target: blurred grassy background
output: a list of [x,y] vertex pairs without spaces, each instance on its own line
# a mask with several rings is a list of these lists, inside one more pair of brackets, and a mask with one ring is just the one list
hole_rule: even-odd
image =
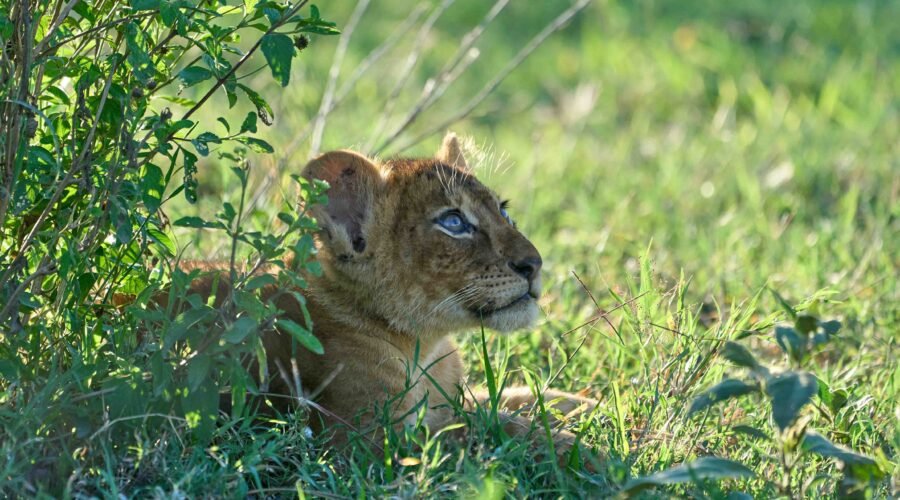
[[[451,128],[493,151],[496,159],[480,176],[512,201],[510,212],[545,256],[545,322],[537,331],[516,334],[515,362],[548,375],[561,356],[551,345],[570,353],[576,340],[556,336],[592,314],[594,306],[570,272],[576,271],[604,308],[616,304],[608,288],[630,296],[640,287],[657,291],[643,306],[663,309],[676,298],[666,293],[682,275],[692,280],[686,299],[690,310],[722,308],[726,318],[732,304],[750,300],[766,283],[797,304],[823,289],[821,314],[844,319],[845,337],[822,362],[822,376],[866,401],[845,442],[864,451],[890,457],[900,448],[899,416],[900,370],[896,362],[900,325],[898,270],[900,263],[900,17],[900,2],[819,0],[719,2],[715,0],[619,2],[596,0],[561,32],[550,38],[469,117]],[[653,380],[686,344],[700,353],[711,346],[644,324],[624,333],[633,336],[620,343],[608,329],[590,333],[585,347],[556,383],[559,388],[589,390],[607,400],[612,383],[623,389],[630,424],[646,421]],[[264,70],[251,77],[275,108],[276,123],[259,134],[276,146],[276,155],[253,158],[256,182],[270,176],[299,172],[308,158],[309,140],[284,153],[317,112],[338,37],[317,37],[296,61],[290,86],[281,90]],[[568,2],[511,2],[477,44],[481,55],[431,110],[427,110],[395,146],[457,110]],[[414,28],[355,88],[329,118],[322,149],[364,146],[370,139],[413,42]],[[426,81],[451,58],[464,34],[481,20],[492,2],[459,0],[439,18],[388,123],[388,130],[411,108]],[[338,87],[374,47],[393,34],[418,1],[382,1],[371,4],[351,38]],[[172,218],[215,210],[224,198],[233,198],[235,185],[226,168],[210,158],[200,166],[201,202],[195,207],[178,200],[167,209]],[[287,183],[278,181],[261,199],[254,216],[259,225],[271,221]],[[333,2],[322,6],[323,16],[344,28],[354,2]],[[438,134],[404,152],[388,148],[385,154],[431,155],[441,138]],[[638,283],[640,256],[646,252],[652,265],[652,283]],[[767,293],[758,307],[759,315],[778,312],[776,302]],[[687,396],[674,391],[671,404],[683,406]],[[183,232],[181,244],[204,237]],[[648,464],[672,461],[674,456],[656,456]],[[718,368],[706,380],[722,376]]]
[[[452,127],[505,159],[485,178],[513,200],[515,217],[544,252],[552,273],[562,277],[573,267],[589,278],[621,283],[623,273],[634,272],[633,259],[652,242],[656,269],[674,277],[682,269],[707,291],[755,288],[766,280],[789,281],[806,291],[840,283],[865,286],[865,267],[897,263],[888,243],[897,206],[900,64],[900,25],[886,21],[900,16],[900,4],[893,2],[794,2],[781,6],[763,0],[726,5],[714,1],[621,3],[597,1],[534,53],[470,118]],[[308,139],[280,156],[316,114],[338,37],[317,37],[296,61],[291,84],[282,91],[264,70],[252,76],[255,87],[265,85],[276,116],[275,125],[260,132],[279,152],[253,159],[260,176],[284,162],[285,172],[299,172],[308,157]],[[427,110],[411,128],[412,137],[460,107],[547,22],[567,5],[553,2],[511,2],[477,43],[481,56],[431,110]],[[329,119],[321,148],[362,147],[369,140],[415,36],[414,29],[359,84]],[[459,0],[440,17],[388,124],[391,129],[418,97],[425,82],[453,55],[462,36],[483,18],[491,4]],[[393,1],[371,5],[352,36],[338,87],[374,47],[390,36],[417,2]],[[229,174],[212,160],[201,166],[201,197],[215,208],[223,191],[232,196]],[[344,26],[354,3],[329,4],[322,14]],[[440,140],[439,134],[405,152],[389,148],[385,154],[431,155]],[[188,207],[172,207],[172,214],[194,210]]]

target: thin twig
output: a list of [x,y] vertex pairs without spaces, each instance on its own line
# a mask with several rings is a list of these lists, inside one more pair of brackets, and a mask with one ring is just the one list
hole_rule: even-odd
[[619,304],[607,311],[593,316],[586,321],[575,327],[561,334],[560,336],[565,336],[586,326],[596,322],[623,307],[631,304],[645,295],[649,293],[649,291],[639,294],[628,300]]
[[[401,152],[417,144],[426,138],[438,132],[446,129],[451,125],[465,118],[501,84],[510,73],[520,66],[529,55],[541,45],[549,36],[563,28],[568,21],[587,6],[591,0],[580,0],[558,16],[525,46],[519,52],[508,64],[465,105],[459,111],[437,125],[416,136],[397,148],[397,152]],[[383,144],[375,153],[382,151],[391,144],[388,142]]]
[[[14,194],[17,177],[17,165],[21,158],[18,152],[24,118],[23,114],[17,113],[13,103],[8,103],[5,107],[7,124],[10,128],[7,137],[7,148],[5,161],[6,167],[3,173],[7,181],[0,203],[0,221],[5,221],[8,208]],[[29,2],[22,2],[19,4],[17,25],[21,25],[21,29],[17,30],[20,37],[18,60],[20,69],[17,97],[18,101],[27,102],[31,71],[33,34],[32,15]],[[13,71],[17,65],[13,64]],[[4,47],[0,49],[6,52]],[[6,280],[2,278],[1,283]],[[4,276],[9,275],[8,271]]]
[[329,78],[320,103],[320,107],[314,121],[313,131],[309,156],[312,158],[318,154],[326,122],[326,118],[332,107],[337,80],[340,74],[341,66],[345,57],[349,43],[357,25],[369,4],[370,0],[359,0],[344,29],[334,54],[329,72]]
[[365,73],[404,36],[419,19],[426,10],[425,5],[421,4],[415,7],[406,18],[392,33],[383,43],[373,50],[359,63],[354,71],[348,79],[341,87],[338,91],[333,107],[336,107],[350,92]]
[[380,137],[380,133],[386,125],[389,117],[401,93],[412,75],[412,71],[425,47],[427,38],[437,20],[455,0],[443,0],[443,2],[435,8],[420,28],[414,41],[412,49],[407,56],[405,66],[398,72],[400,76],[384,104],[382,113],[377,124],[372,130],[372,135],[363,150],[367,152],[371,151],[376,141]]
[[[580,277],[573,269],[572,274],[579,283],[583,289],[588,295],[590,299],[593,303],[597,309],[598,313],[603,313],[605,312],[596,299],[591,291]],[[611,322],[606,315],[602,317],[611,329],[616,333],[617,337],[622,341],[621,337],[617,329],[613,326]]]
[[55,263],[48,263],[49,257],[45,256],[36,271],[27,276],[9,296],[6,306],[0,312],[0,321],[5,320],[12,311],[13,307],[18,305],[18,298],[19,296],[31,282],[50,273],[55,270]]
[[[477,52],[472,51],[473,44],[481,37],[486,28],[507,5],[510,0],[498,0],[479,24],[463,37],[460,47],[448,63],[439,71],[437,75],[427,81],[419,100],[413,108],[376,151],[377,152],[383,150],[386,144],[390,144],[401,134],[427,109],[433,105],[449,86],[464,71],[456,71],[460,64],[465,63],[466,67],[477,57]],[[471,57],[474,52],[475,57]]]
[[[425,5],[418,5],[397,29],[393,31],[392,35],[380,45],[371,51],[367,56],[356,68],[352,74],[337,92],[336,96],[327,112],[331,113],[345,100],[363,76],[411,29],[426,10]],[[293,157],[293,153],[309,136],[312,130],[312,121],[303,128],[280,153],[280,158],[275,169],[269,171],[256,190],[251,200],[247,205],[247,211],[252,211],[272,186],[276,180],[280,178]]]
[[[612,329],[622,343],[622,340],[617,329],[609,322],[608,318],[609,314],[625,306],[634,302],[649,292],[642,293],[624,302],[617,305],[608,311],[603,310],[594,299],[593,294],[585,288],[597,308],[599,313],[580,325],[561,334],[560,338],[565,336],[586,326],[592,327],[603,318]],[[571,355],[567,355],[564,363],[546,383],[544,387],[544,391],[551,386],[553,382],[557,379],[586,342],[588,335],[586,334],[580,341],[574,350]],[[576,274],[576,278],[584,288],[584,284]],[[606,335],[607,340],[614,340]]]
[[[107,23],[99,25],[79,33],[72,35],[61,40],[52,46],[46,48],[40,52],[36,52],[36,58],[42,58],[50,55],[61,47],[70,42],[97,32],[103,31],[123,23],[148,17],[156,14],[156,12],[145,12],[117,19]],[[46,40],[46,36],[42,41]]]
[[47,32],[47,33],[35,47],[34,53],[42,53],[46,47],[46,46],[55,34],[56,30],[60,27],[62,23],[68,16],[74,7],[81,0],[69,0],[63,7],[55,19],[52,26]]

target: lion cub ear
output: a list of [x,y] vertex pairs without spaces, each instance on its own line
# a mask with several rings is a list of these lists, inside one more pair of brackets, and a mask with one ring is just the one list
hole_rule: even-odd
[[442,141],[442,145],[436,155],[436,159],[449,165],[463,169],[468,169],[468,165],[458,138],[456,134],[448,131]]
[[351,250],[359,254],[365,250],[367,242],[367,231],[371,221],[375,196],[383,182],[379,168],[367,158],[353,151],[341,150],[326,153],[312,160],[304,169],[303,176],[309,179],[325,180],[330,186],[327,191],[328,203],[324,206],[314,206],[312,212],[327,235],[329,244],[337,255],[347,255]]

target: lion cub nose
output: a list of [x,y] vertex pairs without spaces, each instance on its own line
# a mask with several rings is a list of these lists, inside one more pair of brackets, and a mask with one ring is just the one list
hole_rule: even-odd
[[530,257],[517,261],[509,261],[508,266],[515,272],[529,281],[532,281],[538,274],[542,265],[542,259],[539,257]]

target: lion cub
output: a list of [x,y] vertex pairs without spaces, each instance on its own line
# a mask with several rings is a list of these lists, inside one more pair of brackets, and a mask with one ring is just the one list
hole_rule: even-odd
[[[436,430],[452,422],[455,414],[445,398],[460,399],[464,374],[460,355],[448,335],[483,325],[502,333],[530,326],[540,313],[537,304],[541,291],[541,256],[532,243],[513,225],[499,197],[472,176],[455,135],[448,134],[435,158],[375,161],[348,150],[328,152],[311,161],[302,172],[305,177],[329,182],[328,203],[313,209],[322,230],[317,242],[323,275],[309,278],[308,305],[316,335],[325,347],[323,356],[298,349],[296,363],[303,388],[319,392],[316,400],[326,424],[343,424],[364,435],[375,436],[376,418],[387,411],[397,426],[416,423],[416,409],[423,400],[428,407],[424,423]],[[292,366],[290,337],[275,332],[264,338],[273,374]],[[564,413],[596,401],[550,390],[544,397],[548,402],[562,398],[558,406]],[[511,388],[501,396],[505,406],[514,410],[533,401],[528,388]],[[524,435],[532,429],[528,419],[503,415],[507,434]],[[304,322],[292,296],[280,295],[278,306],[297,322]],[[289,377],[272,377],[270,391],[290,395]],[[574,436],[562,431],[555,440],[560,453],[568,448]],[[346,440],[346,426],[335,435],[338,441]]]

